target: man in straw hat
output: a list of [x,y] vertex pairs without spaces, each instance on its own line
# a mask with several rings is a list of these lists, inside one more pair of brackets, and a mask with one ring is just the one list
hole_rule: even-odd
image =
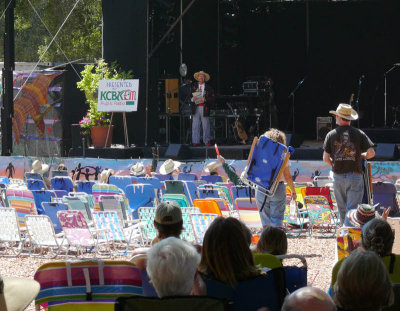
[[203,133],[203,143],[206,145],[210,145],[210,125],[209,120],[210,106],[213,102],[214,98],[214,93],[213,88],[209,85],[205,83],[210,80],[210,75],[203,71],[199,71],[194,74],[194,78],[199,82],[193,84],[192,91],[192,102],[194,102],[192,113],[193,114],[192,133],[192,142],[194,146],[200,146],[200,126],[202,123]]
[[348,218],[346,215],[349,210],[356,209],[358,204],[362,203],[364,191],[364,185],[362,171],[362,158],[369,159],[375,156],[372,142],[364,132],[351,126],[350,121],[358,119],[358,114],[350,105],[341,103],[335,111],[329,112],[335,116],[338,127],[328,133],[325,139],[323,147],[324,150],[323,159],[328,165],[332,166],[333,176],[334,180],[333,185],[339,212],[341,225],[350,226]]
[[37,295],[40,290],[40,284],[36,281],[32,279],[27,279],[11,277],[0,277],[0,311],[21,311],[25,309]]

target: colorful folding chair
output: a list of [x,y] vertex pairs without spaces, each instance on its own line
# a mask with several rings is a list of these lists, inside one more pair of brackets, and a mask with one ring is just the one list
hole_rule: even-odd
[[25,229],[25,215],[37,215],[37,212],[35,203],[32,192],[29,190],[20,190],[7,188],[6,193],[9,206],[15,208],[18,214],[19,224],[21,229]]
[[[25,236],[21,233],[18,219],[18,215],[15,208],[5,207],[0,207],[0,245],[5,248],[5,251],[10,250],[14,256],[19,256],[24,249],[25,241]],[[8,255],[6,252],[4,255]]]
[[115,211],[117,215],[119,222],[119,223],[123,225],[123,227],[126,227],[133,223],[133,221],[129,216],[129,211],[125,201],[124,197],[120,195],[101,195],[99,198],[100,211]]
[[189,202],[187,198],[184,194],[167,194],[167,193],[163,195],[162,200],[163,202],[168,201],[173,201],[177,202],[180,207],[189,207]]
[[197,244],[202,244],[203,242],[204,235],[208,228],[215,218],[216,218],[220,215],[213,213],[191,213],[189,216],[191,224],[192,224],[194,236]]
[[99,196],[102,195],[121,195],[125,196],[125,194],[123,190],[119,188],[114,185],[106,184],[102,183],[102,184],[99,183],[92,186],[92,195],[94,199],[94,208],[95,212],[100,210],[99,205]]
[[216,214],[220,216],[222,215],[221,211],[218,204],[215,200],[211,199],[198,199],[194,200],[194,206],[199,208],[202,214],[203,213],[207,213]]
[[81,211],[83,214],[86,220],[89,224],[92,220],[92,213],[90,209],[89,205],[85,198],[81,196],[76,197],[74,196],[64,196],[62,200],[69,208],[70,210]]

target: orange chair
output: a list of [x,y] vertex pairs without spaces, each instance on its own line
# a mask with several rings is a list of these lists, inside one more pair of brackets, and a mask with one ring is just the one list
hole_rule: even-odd
[[220,208],[218,204],[215,200],[207,199],[195,199],[194,202],[194,206],[199,208],[202,214],[203,213],[209,213],[218,214],[219,216],[223,216],[222,215]]

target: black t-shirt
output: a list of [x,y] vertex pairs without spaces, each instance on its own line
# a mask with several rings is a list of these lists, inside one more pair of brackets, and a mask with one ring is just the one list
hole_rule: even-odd
[[343,174],[353,172],[362,173],[361,154],[371,147],[373,147],[373,144],[366,134],[360,130],[350,126],[340,126],[329,132],[326,137],[324,143],[323,148],[325,152],[329,153],[332,160],[332,169],[334,173]]

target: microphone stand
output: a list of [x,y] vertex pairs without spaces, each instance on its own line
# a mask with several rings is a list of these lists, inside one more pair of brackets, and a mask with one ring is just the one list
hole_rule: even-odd
[[307,77],[306,75],[305,77],[298,82],[296,86],[289,95],[289,98],[292,97],[292,132],[294,135],[295,129],[295,93],[303,83]]
[[384,73],[384,127],[388,126],[387,125],[387,74],[389,73],[397,67],[399,66],[398,64],[394,64],[389,70]]
[[[357,111],[358,116],[359,114],[359,101],[361,89],[362,83],[365,77],[365,75],[362,75],[359,79],[357,94],[356,102],[355,103]],[[357,126],[359,129],[359,119],[361,118],[358,118],[357,121]]]

